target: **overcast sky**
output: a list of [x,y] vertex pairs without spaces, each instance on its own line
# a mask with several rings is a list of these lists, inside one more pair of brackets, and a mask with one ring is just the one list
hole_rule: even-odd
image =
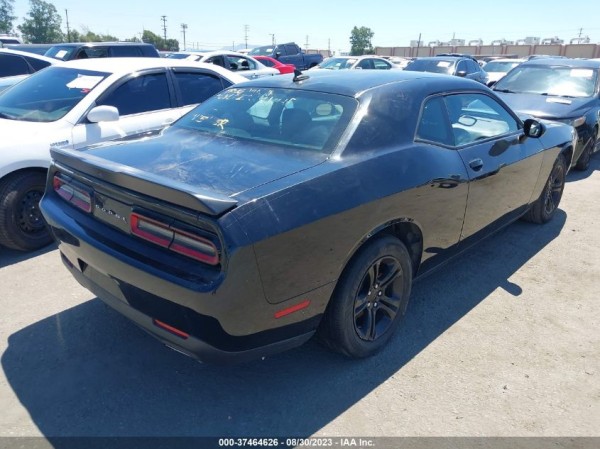
[[[527,2],[520,0],[450,2],[439,0],[405,2],[385,0],[353,1],[305,0],[301,1],[245,0],[210,1],[204,0],[175,0],[168,2],[149,0],[50,0],[63,19],[62,28],[66,32],[65,9],[68,13],[70,28],[82,31],[85,27],[96,33],[113,35],[122,40],[136,36],[146,29],[163,36],[162,16],[166,16],[167,38],[178,39],[183,46],[182,22],[187,24],[186,41],[188,47],[214,49],[246,43],[246,35],[248,46],[270,44],[274,34],[276,42],[294,41],[303,47],[326,49],[336,51],[348,51],[350,47],[349,38],[353,27],[368,27],[375,33],[372,42],[375,46],[408,46],[411,40],[417,40],[421,32],[421,42],[448,41],[454,37],[468,41],[481,38],[487,44],[496,39],[518,40],[530,36],[545,38],[557,36],[567,42],[573,37],[589,36],[592,43],[600,43],[600,8],[598,0]],[[15,0],[14,4],[17,26],[29,12],[29,0]]]

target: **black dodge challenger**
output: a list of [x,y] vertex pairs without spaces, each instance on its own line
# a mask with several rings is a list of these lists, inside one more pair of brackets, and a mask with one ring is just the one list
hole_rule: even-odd
[[390,339],[407,307],[413,280],[492,232],[521,217],[540,224],[551,219],[559,205],[576,135],[570,125],[519,118],[483,84],[451,76],[399,71],[350,71],[286,75],[239,84],[216,95],[158,134],[104,144],[83,151],[55,150],[41,209],[58,243],[63,262],[82,285],[167,345],[202,361],[223,362],[257,358],[300,345],[316,333],[328,347],[352,357],[371,356]]

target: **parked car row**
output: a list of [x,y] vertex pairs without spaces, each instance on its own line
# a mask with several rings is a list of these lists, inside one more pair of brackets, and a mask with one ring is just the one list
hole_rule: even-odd
[[571,125],[520,117],[484,84],[463,78],[397,70],[310,70],[290,76],[267,77],[240,83],[218,93],[154,136],[105,143],[80,151],[54,147],[41,210],[57,242],[63,264],[83,286],[170,347],[203,361],[226,362],[259,358],[300,345],[315,335],[332,349],[352,357],[372,356],[390,340],[406,309],[413,281],[464,249],[520,217],[539,224],[551,220],[559,205],[577,137]]
[[[414,69],[400,69],[344,70],[310,70],[249,80],[240,75],[241,55],[225,52],[195,61],[197,54],[185,54],[185,58],[95,58],[53,64],[0,93],[0,130],[4,136],[0,162],[0,244],[19,250],[35,249],[55,239],[63,263],[79,283],[167,345],[199,360],[221,362],[250,360],[295,347],[316,335],[327,347],[351,357],[369,357],[384,347],[400,324],[410,296],[412,283],[463,250],[519,218],[540,224],[550,221],[558,209],[569,169],[582,166],[597,147],[599,113],[594,134],[581,126],[594,125],[594,114],[584,113],[600,100],[599,64],[568,60],[534,60],[519,64],[489,90],[485,81],[468,79],[473,59],[458,55],[442,55],[433,64],[438,74]],[[522,93],[539,97],[559,111],[574,108],[568,119],[510,105]],[[349,68],[369,57],[355,59]]]

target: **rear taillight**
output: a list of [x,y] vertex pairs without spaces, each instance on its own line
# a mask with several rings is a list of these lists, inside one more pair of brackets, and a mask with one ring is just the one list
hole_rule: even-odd
[[210,265],[219,265],[219,254],[215,244],[208,239],[178,228],[144,216],[137,213],[132,213],[130,220],[131,231],[134,235],[160,246],[175,252]]
[[55,174],[53,178],[53,189],[63,199],[86,213],[90,213],[92,210],[92,205],[91,194],[84,188],[74,183],[69,179],[58,174]]

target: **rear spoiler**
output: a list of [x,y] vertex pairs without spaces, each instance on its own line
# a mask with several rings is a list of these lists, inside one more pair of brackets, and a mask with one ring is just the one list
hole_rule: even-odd
[[53,160],[57,165],[80,172],[126,189],[145,194],[173,204],[214,216],[220,215],[234,208],[237,204],[237,200],[233,199],[228,196],[214,192],[198,189],[194,189],[189,185],[118,163],[94,156],[86,152],[52,148],[50,152]]

